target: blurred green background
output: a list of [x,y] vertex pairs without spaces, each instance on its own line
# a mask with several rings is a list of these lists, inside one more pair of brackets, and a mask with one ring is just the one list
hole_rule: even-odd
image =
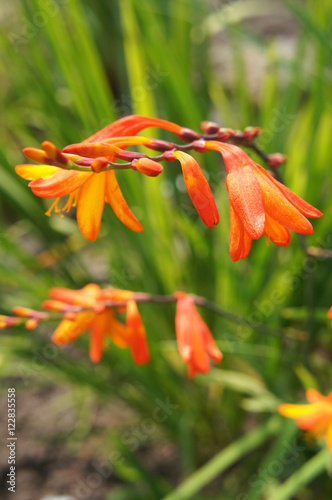
[[[226,127],[241,129],[249,125],[263,127],[259,144],[268,154],[280,150],[290,161],[280,169],[288,187],[325,213],[323,218],[313,222],[315,234],[305,239],[307,246],[332,249],[331,160],[332,99],[331,42],[332,3],[328,0],[285,1],[147,0],[18,0],[0,4],[0,103],[0,285],[1,314],[8,314],[15,304],[38,308],[52,286],[80,288],[89,282],[159,294],[182,290],[202,295],[254,324],[251,329],[202,311],[225,357],[207,376],[188,381],[175,344],[173,306],[141,305],[152,354],[152,363],[142,368],[135,367],[128,353],[110,345],[98,367],[88,361],[87,335],[74,345],[60,350],[50,345],[51,324],[31,333],[23,329],[2,331],[0,365],[4,398],[8,386],[15,386],[18,394],[18,488],[20,500],[40,499],[47,494],[71,494],[76,500],[177,499],[249,500],[294,498],[299,500],[330,499],[330,480],[320,464],[304,469],[306,481],[294,480],[283,494],[279,487],[308,461],[318,457],[319,446],[314,440],[305,444],[293,423],[274,416],[279,401],[302,402],[305,388],[315,386],[326,394],[331,390],[331,330],[326,314],[332,302],[331,261],[325,256],[307,258],[296,234],[288,248],[267,246],[265,238],[253,243],[251,254],[245,261],[233,263],[229,255],[229,210],[222,159],[214,152],[196,156],[208,177],[220,214],[220,225],[209,231],[198,218],[184,189],[179,165],[167,164],[161,177],[152,179],[128,171],[118,175],[122,191],[145,230],[142,234],[130,233],[106,206],[99,238],[95,244],[83,240],[74,217],[44,216],[50,202],[36,198],[14,171],[14,165],[26,162],[21,151],[25,146],[37,147],[45,139],[60,147],[80,141],[121,116],[134,113],[164,118],[198,130],[201,121],[211,119]],[[156,408],[169,404],[163,422],[155,420]],[[218,453],[217,460],[193,478],[191,474]],[[284,463],[281,458],[286,448],[294,459]],[[180,490],[174,489],[190,476],[191,481]],[[164,132],[152,132],[165,139],[172,137]],[[1,473],[6,474],[6,456]]]

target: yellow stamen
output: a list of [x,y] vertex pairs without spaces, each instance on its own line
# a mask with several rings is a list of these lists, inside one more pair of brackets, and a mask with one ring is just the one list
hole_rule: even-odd
[[65,210],[68,214],[72,207],[76,207],[77,205],[78,194],[79,190],[77,188],[77,190],[70,194],[68,199],[65,205],[62,209],[63,213]]
[[64,217],[59,206],[59,203],[61,198],[57,198],[46,213],[47,216],[51,216],[51,214],[53,210],[62,217]]

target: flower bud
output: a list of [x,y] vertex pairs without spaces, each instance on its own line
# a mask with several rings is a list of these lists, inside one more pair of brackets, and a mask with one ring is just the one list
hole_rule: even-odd
[[131,165],[132,165],[133,170],[137,170],[145,175],[153,177],[158,176],[163,170],[163,166],[156,162],[147,158],[141,158],[137,160],[136,159],[132,161]]
[[152,140],[145,144],[144,145],[150,149],[155,150],[153,151],[158,151],[162,152],[171,150],[174,148],[174,144],[173,143],[161,140],[156,140],[152,139]]
[[99,158],[94,159],[91,166],[92,171],[96,173],[99,173],[106,170],[109,163],[109,161],[107,158],[103,157],[99,157]]
[[187,142],[191,142],[191,141],[200,139],[202,136],[203,135],[198,132],[194,131],[188,128],[182,128],[179,130],[181,131],[175,134],[184,141]]
[[231,137],[235,135],[236,133],[235,131],[229,128],[220,128],[218,132],[217,131],[217,136],[216,138],[221,141],[226,141]]
[[37,311],[34,310],[29,308],[17,306],[12,309],[13,314],[20,317],[30,318],[39,319],[43,319],[47,317],[47,314],[43,312]]
[[201,128],[204,132],[205,133],[210,135],[211,134],[216,134],[219,130],[219,125],[214,122],[210,121],[203,121],[201,124]]
[[29,330],[34,330],[38,325],[38,321],[36,319],[32,319],[32,318],[28,320],[25,324],[26,329]]
[[52,143],[48,141],[44,141],[41,146],[48,156],[50,158],[61,164],[66,165],[68,164],[68,160],[64,154]]
[[283,164],[287,161],[287,157],[284,155],[280,153],[274,153],[267,156],[267,162],[269,166],[276,168],[282,165]]

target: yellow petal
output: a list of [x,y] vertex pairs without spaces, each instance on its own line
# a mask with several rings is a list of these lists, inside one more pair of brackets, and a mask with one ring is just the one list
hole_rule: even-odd
[[66,344],[74,341],[88,329],[92,320],[96,314],[92,312],[83,312],[77,314],[74,321],[64,319],[58,326],[54,332],[52,338],[52,342],[56,344]]
[[82,235],[88,240],[96,241],[99,232],[105,200],[106,176],[106,172],[101,172],[101,173],[93,175],[82,187],[79,193],[77,205],[77,221]]
[[59,172],[59,168],[57,167],[45,165],[35,165],[24,164],[15,166],[15,171],[18,175],[24,179],[29,180],[44,179],[50,177]]
[[278,409],[279,413],[284,416],[290,418],[298,419],[304,417],[310,416],[316,413],[322,407],[318,402],[313,404],[304,405],[284,404],[280,405]]
[[111,171],[106,172],[107,177],[106,192],[106,201],[112,208],[115,214],[121,222],[127,226],[130,230],[137,232],[142,232],[143,230],[141,225],[132,213],[127,204],[123,196],[116,178],[114,171],[110,170]]

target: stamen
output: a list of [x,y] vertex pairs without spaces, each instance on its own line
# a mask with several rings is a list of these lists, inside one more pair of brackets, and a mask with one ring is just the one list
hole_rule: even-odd
[[77,206],[77,202],[79,189],[77,189],[77,190],[70,194],[68,199],[65,205],[62,209],[63,213],[65,210],[68,214],[72,207],[76,207]]
[[51,216],[52,210],[54,210],[58,215],[59,213],[60,217],[64,217],[62,213],[61,214],[61,209],[59,207],[59,203],[61,199],[62,198],[57,198],[46,213],[47,216]]

